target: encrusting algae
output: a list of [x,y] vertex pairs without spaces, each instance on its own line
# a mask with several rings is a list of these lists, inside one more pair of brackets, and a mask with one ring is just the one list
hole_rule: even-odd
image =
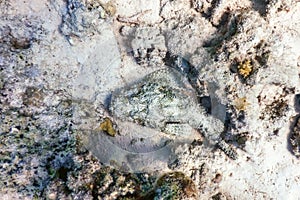
[[113,127],[113,123],[112,122],[109,118],[105,118],[103,122],[100,124],[99,129],[102,131],[104,131],[108,134],[113,137],[116,135],[116,131]]
[[245,60],[245,61],[240,63],[238,66],[238,71],[241,76],[243,76],[243,78],[245,78],[249,77],[249,76],[253,70],[253,67],[250,60]]
[[247,101],[246,97],[241,97],[243,98],[239,98],[235,99],[234,104],[235,108],[240,111],[245,111],[247,107],[249,104]]

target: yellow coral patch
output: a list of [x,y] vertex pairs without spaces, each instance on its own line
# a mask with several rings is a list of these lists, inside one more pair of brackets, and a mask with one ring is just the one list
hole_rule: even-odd
[[115,128],[114,130],[112,122],[109,118],[105,118],[104,120],[100,125],[99,129],[102,131],[104,131],[108,133],[109,135],[114,137],[116,133]]
[[114,16],[116,12],[116,7],[114,1],[110,1],[106,3],[101,3],[101,5],[105,11],[109,16]]
[[240,63],[238,67],[239,74],[243,76],[245,78],[246,78],[250,75],[253,70],[253,65],[252,67],[251,62],[250,60],[246,60],[246,61]]
[[237,98],[234,102],[234,106],[235,106],[237,110],[242,111],[246,110],[246,108],[249,104],[246,99],[246,97],[242,97],[244,98]]

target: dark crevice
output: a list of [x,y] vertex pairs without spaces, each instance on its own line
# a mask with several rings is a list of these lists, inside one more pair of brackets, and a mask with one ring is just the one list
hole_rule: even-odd
[[220,2],[220,0],[212,0],[211,4],[211,8],[210,6],[206,11],[201,13],[203,15],[201,16],[209,20],[211,19],[215,9],[219,4]]
[[240,14],[234,15],[236,14],[232,14],[228,11],[226,11],[222,16],[218,24],[215,25],[215,26],[218,30],[215,37],[211,39],[206,41],[203,43],[203,47],[208,49],[211,54],[214,55],[217,50],[221,47],[223,43],[229,40],[236,34],[238,30],[238,26],[239,20],[241,15]]
[[265,16],[266,16],[268,8],[268,4],[271,2],[268,0],[252,0],[252,8],[257,11],[260,15],[264,17]]
[[300,115],[298,115],[293,119],[295,120],[291,123],[290,128],[289,134],[287,138],[287,149],[294,155],[298,158],[300,157],[300,139],[299,128],[297,126],[299,125],[298,121],[300,120]]

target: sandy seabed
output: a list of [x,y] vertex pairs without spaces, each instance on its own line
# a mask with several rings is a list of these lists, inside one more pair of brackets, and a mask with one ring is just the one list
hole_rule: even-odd
[[[299,115],[300,19],[300,2],[291,0],[275,1],[252,0],[247,1],[173,0],[132,1],[126,0],[69,0],[29,1],[0,1],[0,132],[0,193],[3,199],[144,199],[229,199],[300,199],[300,152]],[[98,126],[109,117],[112,128],[121,133],[126,129],[109,111],[111,94],[120,88],[131,85],[151,73],[167,67],[176,67],[188,79],[199,100],[199,106],[203,108],[207,115],[219,120],[226,126],[219,137],[227,146],[222,148],[207,144],[205,130],[195,129],[195,141],[173,147],[170,156],[177,159],[163,161],[160,173],[146,169],[141,173],[128,173],[121,170],[119,160],[107,167],[101,160],[103,154],[90,151],[101,142],[92,143],[88,134],[106,134]],[[178,186],[176,190],[169,185],[169,179],[162,175],[174,172],[182,172],[174,182]],[[151,129],[133,128],[147,133]],[[233,160],[231,151],[238,156]],[[155,148],[147,143],[149,149]],[[198,115],[190,112],[191,117]]]

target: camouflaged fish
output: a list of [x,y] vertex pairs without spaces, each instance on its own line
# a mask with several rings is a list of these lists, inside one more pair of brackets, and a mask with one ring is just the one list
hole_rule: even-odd
[[197,129],[201,131],[205,137],[210,143],[215,144],[219,141],[220,135],[224,128],[223,122],[206,113],[204,108],[200,106],[197,100],[197,96],[195,91],[190,84],[187,78],[174,68],[165,68],[154,72],[146,76],[139,81],[127,87],[125,87],[113,93],[110,107],[110,111],[113,116],[123,121],[129,121],[144,126],[155,129],[170,135],[177,137],[188,137],[191,128]]

